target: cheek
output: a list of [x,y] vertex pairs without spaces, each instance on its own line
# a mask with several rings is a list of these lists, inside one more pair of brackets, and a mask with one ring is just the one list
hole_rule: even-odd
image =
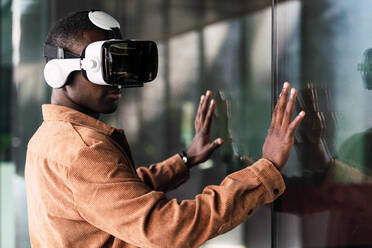
[[94,84],[85,79],[81,73],[79,73],[76,75],[72,84],[68,86],[70,89],[71,96],[73,97],[75,102],[80,105],[95,112],[102,113],[110,113],[116,110],[116,108],[118,103],[119,102],[107,97],[105,86],[99,85]]
[[92,87],[88,88],[90,89],[83,88],[80,90],[85,92],[81,94],[84,96],[84,103],[88,106],[94,110],[98,111],[106,105],[108,104],[103,91],[98,88]]
[[118,103],[118,101],[108,97],[106,91],[103,86],[97,85],[92,85],[94,84],[88,82],[90,85],[89,90],[84,94],[86,99],[83,101],[86,103],[90,106],[90,108],[98,112],[103,113],[110,113],[116,110]]
[[99,100],[103,95],[103,91],[101,86],[94,84],[85,79],[81,73],[79,73],[79,76],[75,79],[77,79],[76,84],[77,82],[77,89],[81,95],[85,95],[87,97],[91,99]]
[[103,98],[103,92],[100,88],[86,80],[80,72],[77,72],[74,76],[72,81],[68,86],[67,84],[69,94],[74,101],[79,104],[86,105],[93,105],[93,106]]

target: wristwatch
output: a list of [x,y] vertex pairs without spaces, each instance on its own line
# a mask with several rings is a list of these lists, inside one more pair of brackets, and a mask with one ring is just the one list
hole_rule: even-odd
[[185,151],[183,151],[180,153],[179,154],[181,158],[185,164],[186,165],[188,165],[188,160],[187,155]]

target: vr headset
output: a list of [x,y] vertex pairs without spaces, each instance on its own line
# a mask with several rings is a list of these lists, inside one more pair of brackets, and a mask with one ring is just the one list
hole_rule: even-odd
[[85,78],[89,81],[95,84],[128,87],[143,87],[144,83],[152,81],[156,78],[158,69],[158,52],[156,43],[152,41],[130,40],[121,40],[120,25],[113,17],[102,11],[91,11],[87,13],[91,22],[95,25],[102,29],[110,31],[110,35],[115,39],[94,42],[85,47],[80,56],[74,54],[64,50],[63,48],[46,44],[44,48],[44,56],[49,60],[45,66],[44,71],[44,78],[49,85],[54,88],[59,88],[64,86],[68,77],[71,72],[80,70]]

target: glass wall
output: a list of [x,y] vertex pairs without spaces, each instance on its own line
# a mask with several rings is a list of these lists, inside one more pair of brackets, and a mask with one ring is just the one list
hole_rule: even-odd
[[284,80],[293,81],[300,90],[298,107],[306,109],[307,115],[296,136],[296,145],[291,158],[285,169],[287,189],[281,200],[275,203],[274,247],[372,247],[371,176],[371,109],[369,104],[371,100],[371,77],[370,48],[372,43],[371,16],[372,2],[367,0],[317,0],[313,1],[279,1],[276,5],[276,21],[275,26],[278,51],[276,55],[277,72],[276,85],[278,89]]
[[[181,200],[193,198],[208,184],[219,184],[226,175],[261,157],[261,149],[270,120],[271,104],[271,1],[260,1],[249,3],[245,1],[220,2],[216,1],[163,1],[84,1],[2,0],[1,9],[1,107],[1,137],[0,178],[1,182],[0,247],[29,247],[24,176],[24,165],[27,142],[42,122],[41,104],[50,102],[50,89],[46,85],[42,76],[44,63],[42,49],[47,32],[54,21],[70,12],[85,9],[103,9],[119,19],[126,38],[152,39],[157,42],[159,50],[159,71],[157,79],[143,88],[125,90],[118,111],[114,114],[103,116],[102,120],[114,126],[125,129],[137,166],[145,165],[162,160],[185,149],[190,143],[194,133],[193,124],[200,97],[207,89],[212,90],[218,105],[214,122],[212,138],[223,137],[226,144],[218,150],[209,161],[192,169],[190,181],[167,196]],[[271,247],[271,209],[267,207],[257,212],[251,220],[230,232],[207,243],[204,247],[243,247],[250,246]]]

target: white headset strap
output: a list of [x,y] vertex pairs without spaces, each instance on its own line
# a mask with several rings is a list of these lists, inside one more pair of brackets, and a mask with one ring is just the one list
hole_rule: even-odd
[[90,11],[88,14],[88,16],[91,22],[98,27],[106,30],[110,30],[114,28],[119,28],[120,30],[120,25],[118,21],[110,15],[103,11]]

